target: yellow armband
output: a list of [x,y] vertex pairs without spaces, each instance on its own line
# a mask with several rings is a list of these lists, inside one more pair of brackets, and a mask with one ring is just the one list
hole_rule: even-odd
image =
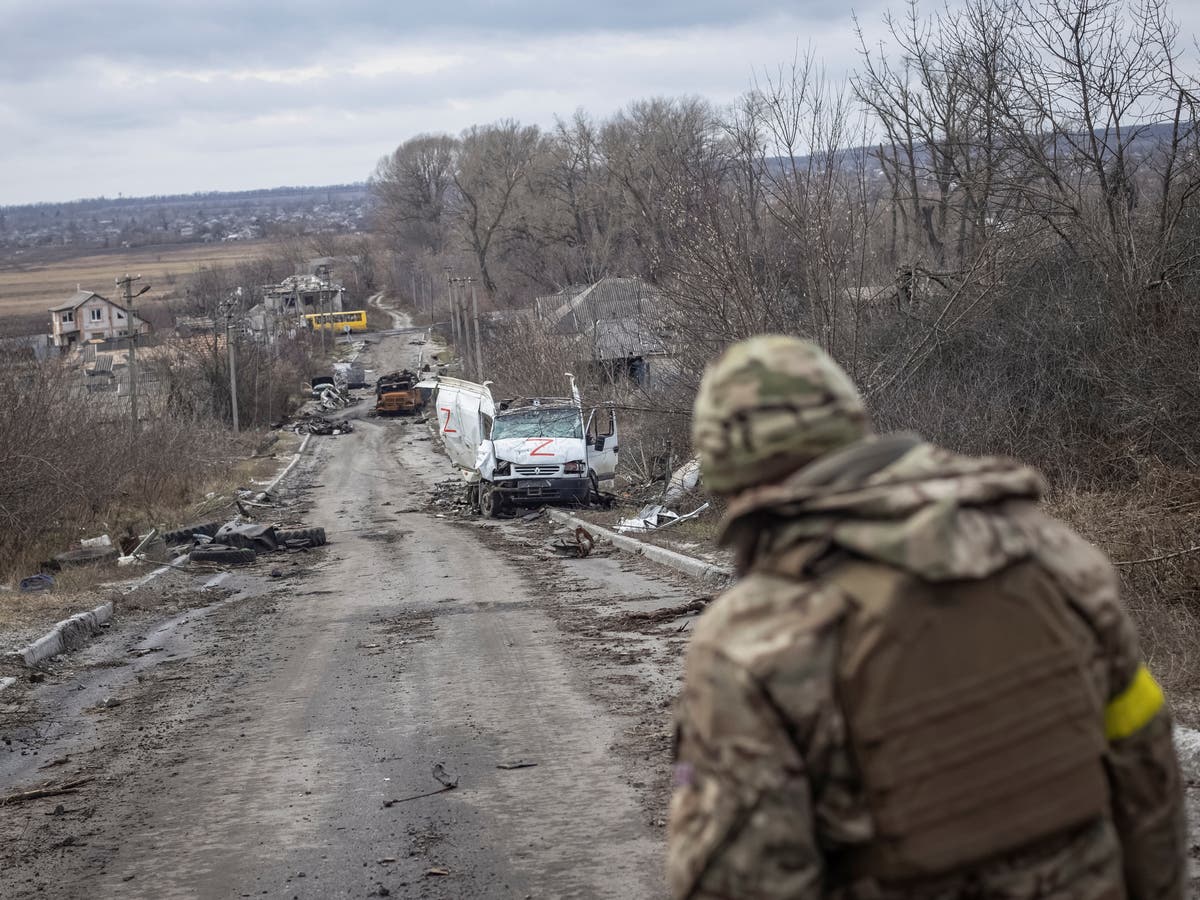
[[1135,734],[1151,722],[1165,703],[1163,692],[1145,665],[1141,665],[1127,688],[1108,703],[1105,710],[1105,730],[1109,741],[1120,740]]

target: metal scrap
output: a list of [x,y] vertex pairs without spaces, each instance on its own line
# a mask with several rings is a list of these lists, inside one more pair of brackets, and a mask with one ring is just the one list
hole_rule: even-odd
[[710,504],[706,502],[691,512],[684,515],[680,515],[658,504],[649,504],[645,506],[634,516],[620,520],[615,527],[618,532],[625,533],[633,533],[655,531],[698,516],[710,508]]
[[273,526],[243,522],[235,519],[223,525],[213,537],[213,543],[228,546],[272,552],[279,549],[279,542]]
[[322,436],[334,436],[353,432],[353,425],[348,421],[336,421],[317,414],[313,414],[304,417],[293,424],[292,428],[298,434],[310,434]]
[[550,548],[561,555],[572,556],[582,559],[587,557],[592,551],[596,542],[592,534],[580,525],[574,531],[550,543]]

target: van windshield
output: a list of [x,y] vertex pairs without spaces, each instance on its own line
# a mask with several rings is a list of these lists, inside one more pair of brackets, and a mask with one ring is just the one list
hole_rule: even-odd
[[491,434],[493,440],[512,438],[582,438],[582,425],[580,411],[573,409],[542,409],[533,408],[498,416],[494,421]]

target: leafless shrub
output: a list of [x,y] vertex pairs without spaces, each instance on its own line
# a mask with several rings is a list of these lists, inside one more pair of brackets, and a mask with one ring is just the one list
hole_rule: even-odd
[[1175,553],[1197,545],[1195,523],[1200,511],[1200,477],[1194,472],[1152,463],[1140,472],[1135,490],[1057,490],[1051,500],[1051,510],[1107,552],[1116,561],[1125,600],[1137,623],[1148,663],[1172,695],[1200,687],[1194,659],[1195,649],[1200,643],[1200,552]]
[[227,467],[232,450],[231,438],[222,430],[203,428],[171,417],[147,416],[136,436],[132,432],[126,403],[106,402],[118,395],[92,395],[83,388],[77,369],[58,361],[37,365],[6,366],[0,370],[0,392],[8,404],[8,424],[0,432],[0,464],[7,475],[0,483],[0,572],[9,573],[21,565],[36,565],[44,554],[63,548],[92,528],[110,532],[114,538],[158,523],[161,511],[180,506],[218,468]]

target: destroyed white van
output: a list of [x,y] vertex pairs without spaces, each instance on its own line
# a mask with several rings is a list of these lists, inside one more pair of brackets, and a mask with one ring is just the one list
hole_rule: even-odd
[[494,402],[487,384],[482,385],[441,377],[437,388],[435,408],[439,417],[439,428],[448,453],[468,483],[475,486],[471,497],[484,515],[497,516],[506,506],[582,502],[615,477],[619,448],[615,410],[601,407],[585,411],[572,381],[572,398],[523,398]]

